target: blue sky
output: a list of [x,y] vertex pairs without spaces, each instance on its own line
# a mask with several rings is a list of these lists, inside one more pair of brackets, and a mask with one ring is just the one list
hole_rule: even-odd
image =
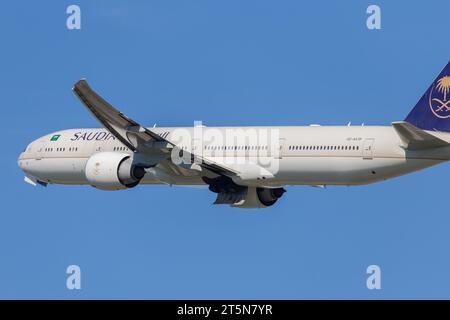
[[[450,44],[447,40],[449,1],[315,1],[102,1],[16,1],[3,3],[0,18],[1,49],[0,53],[3,131],[0,231],[0,298],[264,298],[268,299],[325,298],[450,298],[450,212],[447,198],[449,164],[444,164],[411,175],[364,187],[331,187],[325,190],[308,187],[292,187],[274,207],[256,212],[213,206],[214,195],[204,189],[158,186],[143,186],[120,192],[104,192],[88,187],[51,186],[37,189],[25,184],[16,160],[21,150],[36,137],[64,128],[99,126],[69,89],[82,76],[110,102],[143,124],[165,126],[187,126],[200,119],[207,125],[255,125],[362,124],[386,125],[404,118],[450,58]],[[374,2],[382,9],[382,31],[369,31],[366,27],[366,7]],[[82,291],[66,290],[66,266],[77,263],[82,269]],[[78,3],[82,13],[82,30],[70,31],[66,28],[66,6]],[[382,269],[382,290],[366,289],[366,268],[375,263]]]

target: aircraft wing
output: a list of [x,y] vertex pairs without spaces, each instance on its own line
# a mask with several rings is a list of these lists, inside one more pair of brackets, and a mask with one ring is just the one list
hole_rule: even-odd
[[[77,82],[72,89],[81,101],[98,121],[119,140],[130,149],[136,152],[146,154],[165,153],[170,159],[170,154],[173,148],[177,148],[175,144],[129,118],[111,105],[95,92],[91,89],[86,80],[82,79]],[[187,154],[189,151],[182,150],[188,159],[190,155],[191,162],[199,164],[202,167],[218,174],[231,176],[237,174],[236,171],[195,154]]]
[[118,139],[130,149],[134,151],[139,151],[146,148],[146,144],[154,142],[163,142],[164,140],[160,136],[135,122],[116,109],[90,88],[86,80],[80,80],[73,86],[73,91],[98,121]]

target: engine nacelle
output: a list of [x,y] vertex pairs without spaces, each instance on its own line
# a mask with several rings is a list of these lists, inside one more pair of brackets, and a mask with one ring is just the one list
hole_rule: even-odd
[[102,152],[92,155],[87,161],[85,169],[85,174],[88,181],[91,185],[99,189],[106,190],[119,190],[133,187],[137,185],[145,175],[145,169],[142,167],[134,164],[129,154],[113,152]]
[[214,204],[228,204],[234,207],[243,208],[262,208],[272,206],[283,194],[285,192],[285,188],[244,187],[246,186],[237,185],[232,179],[224,176],[214,178],[203,177],[205,183],[209,184],[209,189],[218,194]]
[[269,207],[267,206],[271,206],[287,191],[283,188],[261,188],[259,187],[255,189],[259,200],[264,206]]
[[256,187],[247,187],[245,194],[240,201],[234,202],[231,206],[239,208],[263,208],[268,207],[274,205],[277,201],[283,194],[286,190],[283,188],[273,188],[275,189]]

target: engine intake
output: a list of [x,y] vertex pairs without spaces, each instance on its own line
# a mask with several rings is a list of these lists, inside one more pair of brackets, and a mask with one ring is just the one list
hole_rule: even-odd
[[257,188],[256,191],[260,202],[265,206],[271,206],[276,203],[276,201],[287,191],[283,188],[276,188],[272,189],[266,188]]
[[140,166],[137,166],[133,164],[132,158],[128,157],[121,162],[118,169],[118,178],[122,184],[129,188],[136,186],[144,176],[146,172],[144,168]]

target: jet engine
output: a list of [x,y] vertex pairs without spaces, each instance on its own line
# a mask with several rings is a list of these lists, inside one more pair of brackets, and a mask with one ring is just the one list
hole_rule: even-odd
[[259,187],[255,189],[259,200],[263,205],[267,207],[271,206],[276,203],[276,201],[287,191],[283,188],[263,188]]
[[146,173],[144,167],[134,164],[132,159],[129,154],[113,152],[102,152],[92,155],[87,161],[85,169],[85,174],[88,181],[91,185],[99,189],[106,190],[117,190],[135,187],[139,183]]
[[228,204],[234,207],[243,208],[262,208],[272,206],[283,194],[286,190],[283,188],[249,187],[236,184],[231,178],[224,176],[220,176],[216,178],[203,177],[204,182],[208,184],[210,191],[217,193],[217,197],[214,204]]

